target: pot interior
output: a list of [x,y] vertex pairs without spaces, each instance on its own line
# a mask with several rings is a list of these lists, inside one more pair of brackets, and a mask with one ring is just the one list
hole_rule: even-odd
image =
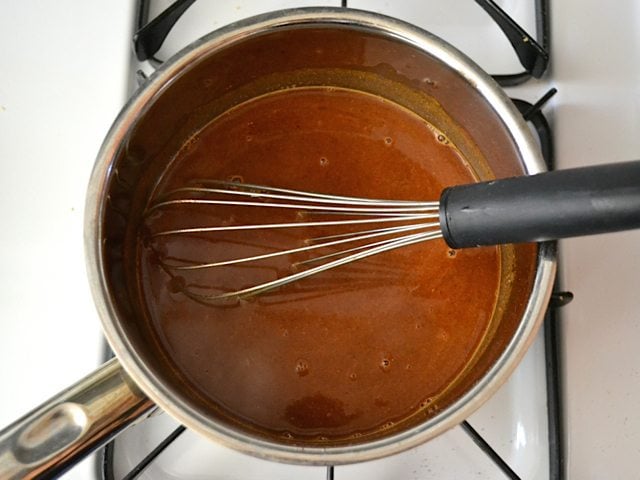
[[505,351],[519,326],[529,299],[536,270],[538,248],[534,245],[511,245],[500,247],[501,278],[497,301],[490,324],[470,361],[438,399],[438,409],[424,412],[383,431],[357,439],[337,440],[330,443],[309,439],[291,442],[250,427],[217,411],[176,366],[152,327],[139,285],[136,239],[145,207],[158,186],[159,180],[184,144],[214,118],[248,100],[285,89],[326,86],[356,90],[385,98],[414,112],[445,133],[458,148],[480,180],[524,174],[526,170],[521,153],[508,129],[484,96],[461,75],[427,52],[400,40],[363,28],[340,25],[305,25],[301,27],[286,27],[250,35],[227,35],[222,42],[209,42],[210,48],[200,48],[196,57],[176,68],[166,68],[149,82],[157,87],[153,94],[137,101],[145,104],[125,132],[109,171],[101,224],[103,235],[102,259],[111,301],[118,315],[116,322],[122,339],[133,351],[138,363],[170,396],[169,401],[158,391],[149,393],[173,414],[184,420],[186,411],[197,413],[200,429],[216,437],[239,433],[235,438],[252,438],[267,444],[289,444],[293,448],[329,449],[374,442],[446,416],[449,408],[483,378]]

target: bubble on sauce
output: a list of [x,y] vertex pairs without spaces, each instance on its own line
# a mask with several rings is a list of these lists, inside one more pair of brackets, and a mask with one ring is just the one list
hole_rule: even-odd
[[422,83],[424,83],[433,87],[437,87],[438,83],[438,82],[434,80],[429,77],[423,77],[422,79]]
[[436,334],[436,338],[441,341],[445,342],[449,340],[450,336],[449,332],[442,328],[439,328]]
[[357,379],[358,378],[356,373],[355,372],[351,372],[348,376],[351,381],[356,381]]
[[390,371],[391,365],[391,360],[389,357],[385,357],[379,362],[379,367],[382,371],[386,373],[386,372]]
[[454,249],[449,249],[448,248],[447,253],[448,258],[455,258],[457,255],[457,251]]
[[246,135],[245,137],[245,141],[248,143],[252,142],[253,140],[253,136],[251,135]]
[[405,370],[411,370],[412,366],[411,364],[406,364],[405,366]]
[[298,262],[292,262],[289,266],[289,272],[292,274],[297,273],[300,269],[300,263]]
[[393,144],[393,140],[392,138],[387,136],[387,137],[384,138],[384,141],[385,145],[389,146]]
[[446,145],[450,144],[449,143],[449,141],[447,137],[443,134],[439,132],[436,135],[436,140],[440,143]]
[[231,175],[227,177],[227,179],[228,181],[234,183],[244,183],[244,179],[242,175]]
[[387,430],[391,428],[395,425],[395,423],[391,421],[388,421],[381,426],[381,430]]
[[295,366],[295,371],[298,376],[303,377],[308,375],[309,373],[309,363],[304,359],[298,359]]
[[282,335],[283,337],[287,337],[289,334],[289,333],[288,329],[284,328],[282,330]]
[[178,276],[173,276],[167,283],[167,288],[170,293],[179,293],[183,292],[186,286],[186,281],[184,277]]
[[325,167],[329,164],[329,160],[325,157],[323,156],[322,158],[321,156],[319,162],[320,166]]
[[282,438],[283,437],[287,439],[293,439],[293,435],[289,432],[283,432],[282,434]]
[[425,409],[433,402],[433,398],[432,397],[428,397],[421,401],[419,407],[421,409]]
[[352,434],[348,437],[351,439],[361,438],[364,435],[360,432],[356,432]]

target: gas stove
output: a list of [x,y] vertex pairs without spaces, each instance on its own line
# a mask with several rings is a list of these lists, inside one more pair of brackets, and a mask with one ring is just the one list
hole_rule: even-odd
[[[1,234],[4,271],[0,276],[3,335],[0,339],[1,381],[13,395],[0,398],[0,424],[7,423],[90,370],[99,360],[103,346],[82,265],[82,206],[91,163],[108,126],[127,96],[136,88],[136,78],[150,74],[154,61],[165,59],[200,36],[236,20],[275,9],[323,5],[372,10],[413,23],[447,40],[497,77],[538,134],[546,157],[559,168],[634,159],[640,157],[640,75],[637,31],[638,7],[630,0],[605,8],[597,1],[557,0],[478,2],[345,0],[341,2],[269,1],[195,2],[185,11],[152,59],[140,63],[127,49],[134,32],[173,4],[166,0],[150,0],[134,6],[118,1],[96,7],[70,1],[36,9],[26,2],[0,21],[0,37],[13,48],[0,53],[0,105],[0,164],[3,200],[0,215],[7,227]],[[640,419],[636,414],[640,396],[640,359],[635,351],[640,327],[640,304],[636,293],[640,278],[639,231],[560,242],[560,281],[552,304],[559,307],[569,298],[561,286],[572,290],[577,299],[563,309],[551,308],[542,331],[513,376],[494,397],[463,424],[415,450],[373,462],[332,468],[291,466],[254,459],[201,439],[163,414],[154,415],[125,431],[98,456],[68,471],[67,478],[258,478],[511,478],[534,479],[633,477],[637,472]],[[501,9],[523,29],[511,31],[520,57],[495,20],[507,24]],[[521,45],[525,36],[549,53],[550,67]],[[31,72],[26,57],[37,58],[38,74]],[[41,278],[57,278],[52,286]],[[24,33],[30,23],[35,35]],[[479,4],[488,6],[493,18]]]

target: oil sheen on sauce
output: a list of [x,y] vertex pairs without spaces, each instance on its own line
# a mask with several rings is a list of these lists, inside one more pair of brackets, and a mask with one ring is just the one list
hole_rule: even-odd
[[[232,290],[271,280],[290,272],[297,257],[255,264],[194,271],[174,271],[168,265],[228,259],[303,245],[306,238],[336,233],[336,229],[314,230],[303,228],[268,233],[254,232],[165,236],[147,240],[150,232],[215,224],[234,224],[296,220],[296,212],[280,213],[271,210],[189,205],[157,210],[146,219],[139,245],[139,282],[155,339],[188,384],[217,411],[266,435],[301,441],[326,441],[365,437],[389,428],[415,415],[432,416],[438,409],[438,398],[459,375],[482,340],[494,310],[500,275],[500,251],[495,247],[452,251],[441,239],[413,245],[319,274],[281,289],[230,305],[212,305],[193,296]],[[228,180],[340,195],[413,200],[436,200],[445,186],[474,181],[474,176],[456,148],[431,124],[400,106],[369,94],[343,89],[316,87],[284,90],[247,101],[211,121],[185,144],[164,174],[153,197],[160,198],[178,187],[206,184],[209,179]]]

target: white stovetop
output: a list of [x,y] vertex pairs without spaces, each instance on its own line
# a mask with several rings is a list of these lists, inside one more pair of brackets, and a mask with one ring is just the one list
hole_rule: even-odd
[[[101,331],[86,279],[83,252],[83,222],[84,198],[90,171],[102,139],[126,98],[133,4],[130,0],[91,2],[69,0],[42,2],[28,1],[3,2],[0,19],[0,252],[0,427],[4,426],[95,368],[101,357]],[[93,465],[87,461],[69,474],[70,478],[91,479]]]
[[[82,222],[85,189],[91,166],[103,137],[127,95],[133,1],[90,2],[75,1],[43,2],[28,1],[7,3],[0,18],[0,221],[0,363],[0,428],[94,368],[101,357],[99,324],[90,297],[84,269]],[[575,301],[563,309],[564,414],[569,478],[636,478],[640,456],[640,357],[637,347],[640,343],[640,231],[561,242],[564,286],[575,293]],[[547,111],[555,130],[557,162],[560,168],[640,157],[640,2],[621,0],[607,6],[596,0],[552,0],[552,69],[546,79],[518,89],[519,96],[532,101],[551,85],[560,89]],[[381,10],[405,18],[426,7],[419,1],[353,0],[349,6]],[[483,56],[489,59],[483,66],[494,71],[509,68],[480,42],[463,40],[457,45],[475,58]],[[444,10],[453,4],[453,14],[465,0],[430,0],[431,9]],[[68,478],[89,479],[92,466],[87,461],[67,474]],[[505,0],[497,2],[516,17],[526,1]],[[232,1],[230,11],[251,13],[257,3]],[[422,15],[421,25],[443,35],[447,28],[429,23],[430,15]],[[460,31],[473,30],[473,24],[455,27]],[[285,6],[297,2],[267,2]],[[227,22],[219,17],[217,27]]]

